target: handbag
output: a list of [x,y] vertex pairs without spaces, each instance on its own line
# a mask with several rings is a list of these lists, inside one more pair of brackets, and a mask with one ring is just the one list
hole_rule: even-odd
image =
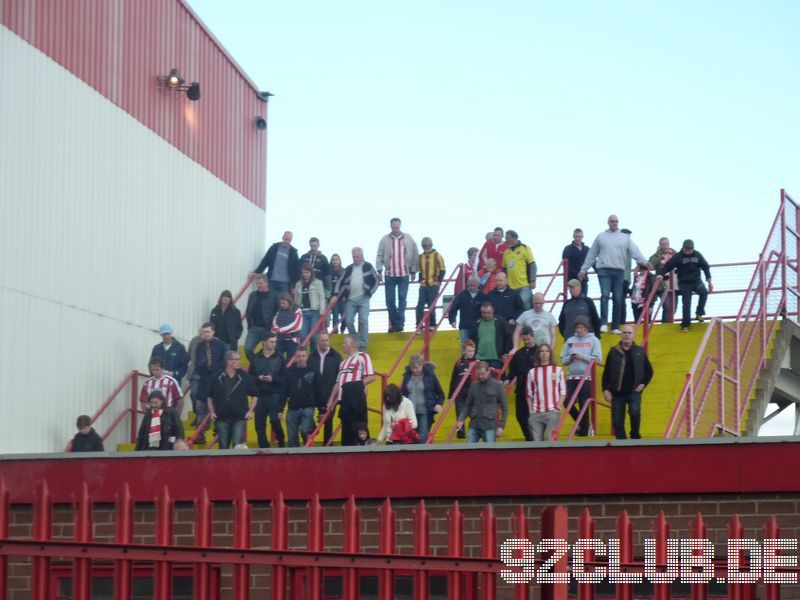
[[419,441],[420,437],[418,433],[413,427],[409,418],[403,418],[395,421],[389,440],[390,442],[400,444],[407,444],[416,443]]

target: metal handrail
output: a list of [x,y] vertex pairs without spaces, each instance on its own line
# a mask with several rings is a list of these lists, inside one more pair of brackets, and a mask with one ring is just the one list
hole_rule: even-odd
[[[597,363],[596,359],[592,359],[587,366],[586,370],[581,376],[575,389],[567,404],[563,407],[559,421],[552,433],[552,440],[556,442],[559,438],[559,433],[569,413],[577,400],[578,395],[586,381],[590,381],[594,384],[596,377],[596,367]],[[596,401],[592,393],[582,408],[568,437],[569,440],[572,440],[581,420],[591,404]],[[596,429],[596,423],[593,418],[592,427]]]
[[[327,322],[327,318],[333,308],[339,301],[339,295],[333,295],[328,304],[324,310],[320,315],[314,326],[306,337],[300,341],[299,347],[307,347],[309,342],[313,337],[322,327]],[[296,355],[293,355],[287,363],[286,366],[287,368],[293,365],[296,359]]]
[[[431,428],[425,443],[430,444],[434,443],[435,436],[449,411],[455,404],[456,400],[465,386],[468,379],[471,378],[476,366],[479,361],[473,360],[451,396],[446,402],[439,413],[438,418]],[[448,435],[447,443],[450,443],[452,436],[452,432]],[[458,415],[456,415],[456,420],[458,419]]]

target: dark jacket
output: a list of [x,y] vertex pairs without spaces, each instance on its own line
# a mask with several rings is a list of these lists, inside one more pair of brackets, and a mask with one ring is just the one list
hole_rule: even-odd
[[[457,420],[464,421],[468,415],[470,418],[470,426],[482,429],[493,429],[499,427],[505,428],[508,414],[508,404],[504,384],[490,376],[487,380],[483,381],[478,380],[471,385],[467,400]],[[501,418],[499,422],[497,417],[498,405],[501,409]]]
[[143,417],[139,430],[135,450],[139,451],[152,450],[172,450],[174,440],[170,442],[170,438],[179,439],[184,439],[184,431],[180,418],[175,410],[171,408],[164,408],[160,418],[161,424],[161,438],[159,448],[149,448],[149,434],[151,425],[152,413],[149,409]]
[[288,403],[289,410],[296,410],[306,408],[315,408],[319,405],[320,385],[318,374],[310,366],[302,367],[293,364],[285,373],[281,406],[285,406]]
[[692,254],[688,255],[683,253],[683,251],[679,251],[670,259],[666,263],[663,268],[659,269],[658,274],[665,276],[674,269],[677,273],[679,283],[695,283],[700,280],[700,272],[702,271],[705,275],[706,280],[711,280],[710,268],[705,258],[698,251],[694,250]]
[[[469,368],[472,363],[477,362],[475,358],[468,360],[462,355],[455,364],[451,376],[449,391],[449,397],[452,397],[462,378]],[[467,396],[471,383],[472,376],[465,383],[459,394],[458,399],[465,400]]]
[[585,296],[580,296],[576,298],[571,297],[564,303],[558,321],[558,328],[561,335],[565,340],[574,335],[574,327],[575,319],[579,316],[584,316],[589,319],[590,325],[589,331],[593,332],[599,340],[601,336],[600,330],[601,324],[597,309],[593,301],[589,298]]
[[326,289],[330,289],[331,285],[330,278],[331,272],[329,262],[326,256],[320,252],[318,252],[314,255],[308,252],[300,256],[300,265],[309,264],[315,274],[315,278],[323,282],[323,284]]
[[232,350],[238,351],[238,341],[243,332],[242,318],[240,310],[233,305],[229,305],[229,309],[223,312],[218,304],[211,311],[209,320],[215,327],[215,336],[225,343],[231,346]]
[[[648,385],[653,376],[652,366],[643,348],[634,343],[630,350],[630,354],[626,354],[620,342],[608,352],[602,378],[602,389],[610,391],[614,394],[627,395],[640,384]],[[623,383],[625,370],[631,368],[625,359],[629,356],[631,360],[633,371],[631,390],[623,390]]]
[[173,338],[172,344],[168,350],[165,349],[163,343],[156,344],[152,349],[150,358],[158,357],[164,361],[164,369],[173,372],[173,377],[180,382],[185,375],[187,370],[189,357],[185,348],[178,340]]
[[340,282],[345,272],[345,268],[341,267],[338,271],[334,272],[332,269],[330,272],[330,284],[329,288],[332,295],[338,294],[340,286]]
[[529,371],[536,366],[538,350],[538,345],[531,348],[523,346],[518,349],[509,362],[508,371],[504,378],[505,380],[510,381],[516,377],[515,388],[517,401],[525,401],[526,397],[526,392],[525,388]]
[[271,328],[274,317],[279,307],[278,296],[276,293],[270,290],[266,292],[260,292],[256,290],[249,294],[246,309],[246,318],[248,327],[254,327],[254,314],[259,309],[263,320],[263,327]]
[[104,451],[104,447],[102,437],[92,428],[88,434],[83,434],[79,432],[74,436],[71,446],[71,452],[100,452]]
[[512,319],[516,320],[525,309],[520,294],[515,290],[508,288],[501,292],[495,287],[487,296],[488,301],[494,306],[496,316],[502,318],[505,322]]
[[[213,400],[215,412],[218,420],[227,421],[244,420],[249,407],[248,397],[257,395],[255,384],[252,378],[242,369],[238,369],[230,379],[224,370],[216,374],[212,379],[208,396]],[[225,386],[229,381],[230,385],[230,390]]]
[[[365,261],[361,266],[363,272],[364,292],[367,297],[371,297],[377,289],[379,284],[377,273],[372,265]],[[355,265],[351,264],[346,269],[339,283],[340,300],[346,300],[349,296],[349,285]]]
[[562,250],[562,259],[566,259],[568,261],[567,270],[567,279],[578,279],[578,275],[584,263],[589,252],[589,246],[585,244],[579,249],[572,243],[571,243]]
[[[285,362],[283,356],[276,351],[268,358],[261,352],[254,356],[249,368],[249,373],[253,378],[255,382],[258,397],[261,398],[273,394],[278,394],[282,392],[284,383],[285,367]],[[257,380],[260,375],[268,375],[272,376],[272,381],[268,382]]]
[[[509,353],[512,347],[512,336],[508,326],[504,321],[495,316],[495,339],[498,357],[501,357],[505,354]],[[476,349],[479,344],[478,336],[479,326],[481,319],[479,319],[472,324],[470,331],[470,338],[476,345]]]
[[[444,393],[438,378],[435,373],[435,367],[430,363],[426,363],[423,367],[422,379],[424,386],[424,392],[426,407],[429,414],[433,414],[435,405],[442,405],[445,398]],[[401,388],[401,393],[405,396],[409,396],[409,391],[408,384],[412,375],[410,367],[407,366],[404,373]]]
[[[325,357],[322,367],[322,372],[319,378],[320,392],[320,407],[324,407],[329,399],[338,377],[339,366],[342,361],[342,357],[338,352],[331,348]],[[318,351],[314,350],[310,355],[308,364],[316,373],[320,374],[320,367],[321,357]]]
[[[262,273],[266,270],[267,279],[270,279],[276,258],[278,249],[282,244],[282,242],[276,242],[269,248],[256,269],[253,271],[256,273]],[[300,279],[300,267],[301,265],[297,249],[290,245],[287,269],[291,287]]]
[[469,329],[472,323],[476,320],[480,318],[480,307],[483,302],[487,300],[487,296],[479,290],[473,299],[468,290],[465,289],[455,296],[448,316],[450,323],[454,325],[456,321],[456,316],[459,315],[459,329]]
[[[201,340],[197,345],[195,352],[195,368],[194,373],[206,379],[224,367],[225,348],[223,342],[216,337],[207,342]],[[206,349],[210,344],[211,352],[211,360],[209,363]]]

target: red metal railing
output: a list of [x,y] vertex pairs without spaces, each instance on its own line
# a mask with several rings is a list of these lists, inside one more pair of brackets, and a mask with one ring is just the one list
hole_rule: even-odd
[[800,240],[797,225],[800,220],[800,207],[781,189],[781,205],[754,270],[737,315],[730,321],[712,318],[691,368],[686,375],[685,382],[663,437],[686,437],[724,435],[741,435],[748,402],[760,371],[764,365],[769,344],[777,327],[779,317],[798,319],[798,278],[797,263]]
[[590,395],[584,404],[581,408],[573,426],[566,439],[572,440],[579,428],[579,424],[588,412],[591,427],[593,431],[597,432],[597,422],[596,407],[598,403],[596,396],[597,370],[597,361],[593,358],[587,366],[585,371],[580,378],[574,391],[562,409],[560,418],[558,424],[552,434],[553,441],[557,441],[560,437],[560,432],[570,412],[575,404],[583,386],[590,386]]
[[[596,539],[597,525],[587,507],[577,519],[577,531],[571,531],[568,510],[563,506],[549,506],[540,511],[539,546],[530,537],[532,519],[521,505],[512,514],[510,528],[513,538],[498,543],[498,518],[491,503],[485,505],[468,530],[458,500],[447,509],[446,531],[436,530],[447,539],[447,551],[431,552],[431,515],[423,499],[418,502],[401,530],[391,500],[387,498],[377,508],[377,551],[363,553],[360,531],[366,522],[352,494],[331,519],[316,493],[306,503],[305,549],[289,549],[288,533],[293,522],[281,491],[271,499],[271,549],[261,542],[254,548],[253,525],[265,521],[262,510],[256,519],[244,488],[212,502],[205,487],[194,500],[194,545],[177,542],[174,521],[175,502],[167,485],[154,497],[133,497],[127,483],[119,490],[114,508],[95,501],[84,482],[70,506],[74,526],[71,540],[52,527],[55,505],[46,480],[41,480],[34,498],[15,503],[15,509],[28,509],[33,521],[33,538],[9,536],[12,508],[6,483],[0,480],[0,589],[12,596],[28,593],[33,600],[50,599],[56,574],[72,569],[72,599],[90,600],[95,569],[102,566],[104,578],[111,574],[116,599],[127,600],[133,597],[133,568],[153,567],[153,598],[160,600],[171,598],[174,566],[194,570],[195,599],[207,600],[218,596],[212,569],[231,574],[232,599],[243,600],[265,586],[250,578],[251,567],[271,569],[271,598],[322,598],[324,577],[334,575],[342,578],[341,599],[359,599],[359,581],[366,576],[378,576],[378,599],[394,599],[397,575],[413,578],[414,598],[427,598],[431,575],[446,577],[447,599],[480,598],[491,600],[512,590],[516,599],[529,598],[533,587],[539,588],[534,596],[547,600],[566,600],[571,579],[578,579],[578,600],[592,600],[601,581],[623,573],[614,584],[616,599],[648,598],[670,600],[672,585],[688,577],[677,556],[669,557],[670,524],[661,510],[648,530],[636,532],[633,521],[624,509],[615,521],[613,561],[611,543]],[[758,585],[762,585],[766,600],[779,600],[781,589],[777,573],[789,574],[796,583],[799,568],[791,558],[765,541],[782,539],[776,517],[766,518],[761,531],[765,542],[751,541],[758,546],[758,567],[751,569],[750,556],[728,545],[737,560],[723,552],[703,557],[713,571],[703,583],[691,583],[691,598],[707,599],[710,585],[724,585],[727,600],[755,600]],[[133,543],[135,503],[152,504],[154,544]],[[228,507],[222,521],[232,534],[232,546],[214,545],[215,502]],[[95,513],[115,522],[115,542],[95,540],[93,522]],[[709,543],[709,529],[699,511],[681,538]],[[26,578],[10,577],[9,559],[32,559],[32,588],[28,590]],[[737,515],[727,521],[727,540],[743,540],[757,537],[747,530]],[[326,534],[333,523],[341,525],[342,551],[325,551]],[[413,553],[399,553],[396,541],[398,532],[409,531],[414,531]],[[641,538],[655,550],[655,557],[635,558],[643,553],[634,541]],[[533,582],[546,560],[551,578],[547,583]],[[576,537],[581,540],[558,557],[554,543],[566,545]],[[464,534],[474,537],[467,556]],[[603,574],[588,584],[585,574]],[[651,591],[642,586],[646,579],[655,584]],[[110,574],[106,568],[109,562],[115,566]]]

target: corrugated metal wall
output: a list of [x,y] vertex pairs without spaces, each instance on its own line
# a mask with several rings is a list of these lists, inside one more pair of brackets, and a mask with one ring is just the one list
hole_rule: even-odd
[[178,337],[188,342],[223,288],[237,289],[258,260],[264,245],[264,212],[141,123],[0,24],[0,72],[4,74],[0,95],[0,292],[0,367],[6,385],[2,401],[5,430],[0,439],[0,452],[58,450],[74,432],[75,416],[94,411],[119,381],[133,368],[145,369],[151,346],[160,340],[155,331],[162,322],[172,323]]
[[[260,207],[265,208],[266,154],[266,134],[254,126],[254,116],[266,116],[267,105],[256,97],[257,88],[220,46],[185,3],[179,0],[0,0],[0,22],[46,54]],[[185,96],[159,86],[157,77],[168,73],[171,68],[177,68],[188,82],[200,82],[201,100],[195,103],[189,102]],[[46,82],[41,81],[41,93],[47,93],[57,102]]]

